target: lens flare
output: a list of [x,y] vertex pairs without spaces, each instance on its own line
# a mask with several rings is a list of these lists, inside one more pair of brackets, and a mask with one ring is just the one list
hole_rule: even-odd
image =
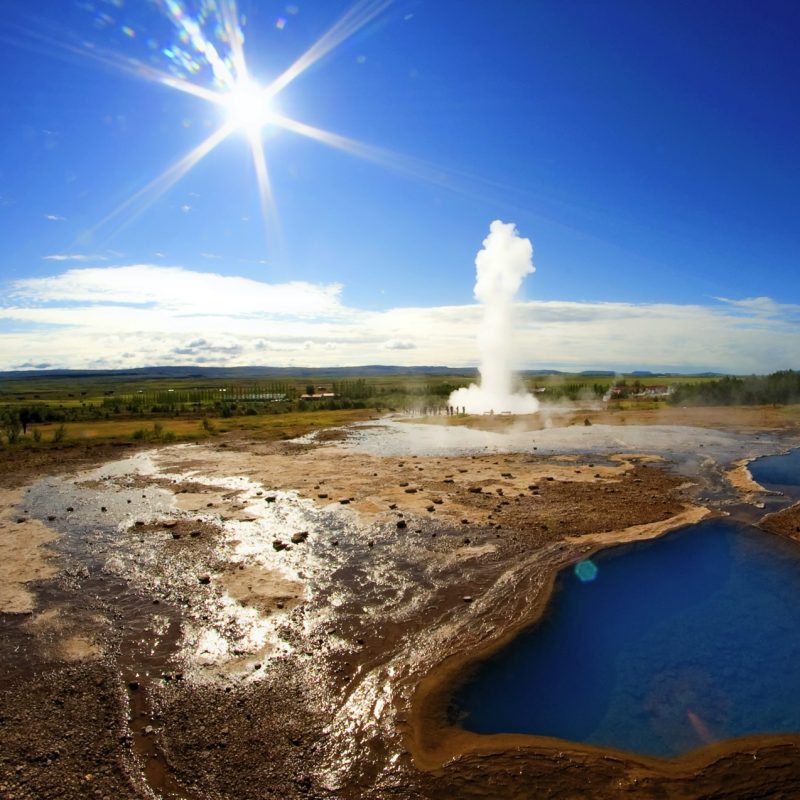
[[575,565],[574,570],[575,574],[581,582],[591,582],[596,579],[598,572],[598,568],[590,558],[579,562]]

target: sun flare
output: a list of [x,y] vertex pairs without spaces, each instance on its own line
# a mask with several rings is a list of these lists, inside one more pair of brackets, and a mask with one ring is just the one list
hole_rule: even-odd
[[225,113],[228,126],[235,130],[241,130],[251,136],[259,134],[263,127],[272,122],[273,112],[270,93],[250,78],[246,78],[238,83],[235,88],[221,98],[221,103]]

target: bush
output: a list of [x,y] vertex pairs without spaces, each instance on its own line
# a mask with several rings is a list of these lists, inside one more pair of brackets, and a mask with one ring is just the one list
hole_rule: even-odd
[[66,438],[66,430],[65,426],[62,422],[57,429],[55,429],[53,433],[53,437],[52,441],[55,443],[63,442]]

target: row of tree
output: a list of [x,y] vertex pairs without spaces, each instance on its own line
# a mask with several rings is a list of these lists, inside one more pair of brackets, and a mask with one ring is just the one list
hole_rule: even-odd
[[784,370],[765,376],[727,377],[716,380],[678,385],[670,399],[673,405],[748,405],[787,404],[800,403],[800,372],[792,370]]

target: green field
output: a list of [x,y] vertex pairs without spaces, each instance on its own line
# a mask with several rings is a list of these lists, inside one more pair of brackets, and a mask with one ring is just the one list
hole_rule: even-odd
[[[0,380],[0,439],[5,445],[37,446],[68,441],[160,441],[195,440],[234,430],[247,431],[256,436],[274,438],[320,427],[340,424],[386,412],[442,412],[452,391],[476,380],[473,372],[437,374],[433,372],[360,376],[357,368],[352,375],[318,373],[270,380],[235,377],[165,376],[97,374],[11,376]],[[657,375],[606,376],[577,374],[527,375],[518,382],[544,403],[574,403],[575,407],[656,408],[677,398],[682,404],[695,405],[771,402],[790,403],[800,398],[800,377],[792,371],[771,376],[744,378],[718,378],[713,376]],[[670,399],[649,397],[642,394],[650,386],[669,386],[675,393]],[[302,397],[308,393],[320,395],[311,399]]]

